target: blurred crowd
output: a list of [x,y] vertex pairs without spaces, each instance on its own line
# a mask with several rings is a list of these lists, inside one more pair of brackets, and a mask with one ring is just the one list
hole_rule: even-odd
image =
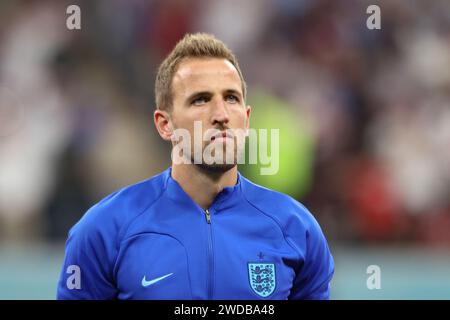
[[[223,40],[237,55],[249,88],[249,102],[257,119],[268,110],[275,114],[270,125],[282,132],[289,125],[290,135],[284,138],[297,153],[282,150],[281,175],[261,181],[267,186],[288,193],[306,205],[317,218],[331,244],[403,244],[450,247],[450,2],[446,0],[427,1],[301,0],[176,0],[22,1],[2,0],[0,4],[0,241],[63,241],[70,228],[88,208],[112,191],[147,178],[165,169],[170,163],[170,147],[158,137],[153,124],[154,95],[153,90],[156,68],[177,41],[187,32],[209,32]],[[66,9],[70,3],[81,7],[81,30],[67,30]],[[366,7],[375,3],[381,8],[381,30],[368,30]],[[242,168],[251,180],[259,181],[253,170]]]

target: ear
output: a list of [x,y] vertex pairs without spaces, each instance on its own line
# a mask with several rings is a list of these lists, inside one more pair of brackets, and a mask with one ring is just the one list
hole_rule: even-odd
[[169,114],[168,112],[163,110],[157,109],[154,113],[154,123],[157,130],[162,139],[166,141],[171,141],[171,137],[173,133],[173,129]]
[[247,134],[248,136],[248,131],[250,127],[250,121],[251,107],[249,104],[246,108],[246,128]]

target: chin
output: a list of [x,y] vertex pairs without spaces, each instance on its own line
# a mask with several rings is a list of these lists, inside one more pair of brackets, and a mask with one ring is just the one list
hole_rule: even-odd
[[197,164],[197,165],[201,170],[210,172],[215,173],[224,173],[232,169],[237,165],[235,164],[207,164],[203,163],[201,164]]

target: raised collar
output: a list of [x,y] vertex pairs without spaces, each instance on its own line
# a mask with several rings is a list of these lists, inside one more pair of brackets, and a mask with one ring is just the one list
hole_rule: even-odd
[[[215,212],[220,213],[220,211],[234,206],[238,204],[238,202],[242,200],[241,194],[242,192],[242,176],[238,171],[237,182],[234,186],[225,187],[221,192],[219,192],[216,196],[214,200],[209,209],[211,211]],[[165,185],[166,192],[168,197],[178,203],[183,205],[190,206],[194,206],[201,210],[203,209],[185,192],[177,181],[173,179],[171,175],[172,167],[170,167],[164,171]]]

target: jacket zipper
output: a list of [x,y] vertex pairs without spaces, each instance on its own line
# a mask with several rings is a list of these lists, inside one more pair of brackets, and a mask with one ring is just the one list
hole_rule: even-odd
[[209,268],[208,279],[207,284],[208,282],[208,300],[212,300],[213,280],[213,270],[214,264],[213,255],[212,236],[211,221],[211,217],[210,213],[208,209],[205,210],[206,221],[208,225],[208,262]]

